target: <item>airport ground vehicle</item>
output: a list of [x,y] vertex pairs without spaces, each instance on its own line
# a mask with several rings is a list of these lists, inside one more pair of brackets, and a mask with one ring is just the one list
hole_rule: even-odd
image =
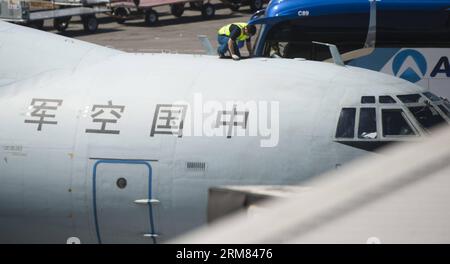
[[55,29],[61,32],[66,30],[73,16],[80,16],[82,21],[84,30],[89,33],[93,33],[97,30],[99,22],[94,14],[108,12],[110,10],[107,6],[110,0],[89,0],[85,1],[79,0],[54,0],[48,1],[44,0],[36,1],[0,0],[0,19],[6,21],[29,25],[41,29],[43,26],[45,20],[53,20],[53,25]]
[[192,9],[200,11],[203,18],[208,19],[214,17],[215,13],[215,6],[208,0],[200,0],[194,1],[190,0],[113,0],[111,3],[112,14],[115,16],[118,23],[124,23],[129,18],[143,15],[145,19],[146,24],[150,26],[156,25],[159,19],[159,13],[152,8],[160,6],[170,6],[171,13],[176,17],[181,17],[184,12],[186,3],[188,3]]
[[241,6],[248,5],[250,6],[251,11],[255,12],[262,9],[264,7],[264,3],[270,2],[266,0],[228,0],[227,3],[233,11],[235,11],[239,10]]
[[325,1],[303,0],[295,0],[289,1],[273,0],[264,11],[257,12],[249,22],[253,24],[261,25],[255,45],[255,56],[276,56],[287,58],[303,58],[317,60],[327,60],[330,56],[328,50],[313,44],[313,40],[337,45],[346,63],[391,74],[419,84],[432,90],[444,96],[450,96],[450,68],[449,64],[450,44],[450,0],[384,0],[380,1],[354,0],[329,0]]

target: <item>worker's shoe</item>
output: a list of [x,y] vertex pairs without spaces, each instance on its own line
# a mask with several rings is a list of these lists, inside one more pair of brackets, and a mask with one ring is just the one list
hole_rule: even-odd
[[223,54],[220,50],[220,46],[217,50],[217,52],[220,58],[225,58],[226,57],[225,54],[224,52]]
[[240,57],[238,55],[232,54],[232,56],[231,56],[233,60],[240,60]]

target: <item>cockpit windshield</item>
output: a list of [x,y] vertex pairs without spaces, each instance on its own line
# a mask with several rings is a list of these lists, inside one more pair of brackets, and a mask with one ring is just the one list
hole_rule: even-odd
[[449,118],[450,118],[450,113],[448,109],[448,108],[443,105],[438,105],[438,106],[445,115]]
[[421,95],[419,94],[409,94],[405,95],[400,95],[396,96],[402,101],[400,102],[407,103],[417,103],[421,99]]
[[426,92],[424,93],[423,93],[427,98],[434,102],[440,101],[441,99],[441,98],[437,96],[430,92]]
[[431,106],[430,106],[424,105],[426,106],[408,107],[410,111],[423,127],[428,130],[434,127],[435,126],[445,123],[445,121],[441,115]]
[[439,97],[434,94],[430,92],[428,92],[422,93],[433,102],[435,102],[441,111],[449,118],[450,118],[450,104],[448,100],[449,99]]
[[373,139],[377,138],[377,134],[376,115],[376,109],[374,108],[361,108],[360,110],[360,114],[358,130],[358,136],[359,138],[368,139]]
[[356,109],[354,108],[343,108],[340,114],[338,125],[336,132],[336,138],[353,138],[354,136],[355,117],[356,113]]
[[449,112],[445,105],[443,99],[430,92],[425,92],[422,94],[415,94],[399,95],[397,96],[405,105],[410,112],[412,114],[422,127],[422,128],[428,132],[430,131],[430,129],[436,126],[447,123],[445,118],[449,118]]
[[429,133],[431,129],[438,125],[450,123],[450,104],[448,100],[437,96],[429,92],[420,94],[390,95],[382,95],[378,96],[368,95],[362,96],[360,100],[354,105],[342,108],[339,117],[335,137],[337,141],[347,144],[350,142],[357,142],[359,147],[365,147],[364,144],[380,143],[417,137],[423,134]]
[[400,109],[382,109],[382,119],[383,135],[384,137],[397,136],[406,136],[415,135],[415,134],[410,124],[406,121],[406,117],[404,112]]
[[449,103],[448,99],[444,99],[443,103],[447,109],[448,110],[450,111],[450,101]]

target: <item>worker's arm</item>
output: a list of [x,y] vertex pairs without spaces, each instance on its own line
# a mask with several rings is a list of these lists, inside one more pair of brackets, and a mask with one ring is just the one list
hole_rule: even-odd
[[235,54],[235,50],[234,48],[235,44],[235,40],[234,42],[231,38],[228,41],[228,48],[230,52],[231,56],[233,60],[239,60],[240,58],[239,56]]
[[252,49],[251,40],[249,39],[247,40],[246,41],[246,46],[250,57],[251,55],[252,57]]
[[234,41],[230,38],[229,37],[228,44],[228,48],[230,52],[231,56],[236,55],[234,51]]

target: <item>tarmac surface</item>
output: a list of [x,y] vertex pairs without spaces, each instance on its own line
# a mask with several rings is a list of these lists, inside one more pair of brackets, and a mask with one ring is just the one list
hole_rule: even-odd
[[[202,35],[207,35],[215,49],[217,46],[217,30],[224,25],[234,22],[245,22],[249,20],[252,14],[248,6],[242,6],[239,11],[232,11],[216,0],[211,1],[216,7],[216,14],[214,18],[207,20],[203,19],[200,11],[190,10],[185,10],[183,16],[179,18],[174,17],[170,12],[169,6],[163,6],[154,9],[159,13],[159,21],[157,25],[150,27],[145,24],[143,17],[131,20],[127,20],[124,24],[118,24],[113,18],[103,14],[97,15],[99,22],[99,27],[96,33],[91,34],[84,32],[79,17],[73,17],[65,33],[60,33],[53,29],[51,20],[46,21],[44,30],[60,34],[77,39],[129,52],[174,53],[185,53],[204,54],[205,52],[197,36]],[[242,54],[247,54],[244,47]]]

